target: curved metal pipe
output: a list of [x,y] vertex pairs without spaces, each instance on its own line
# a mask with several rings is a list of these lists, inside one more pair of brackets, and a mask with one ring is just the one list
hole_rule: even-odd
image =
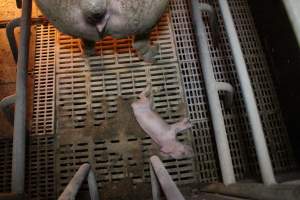
[[63,192],[59,197],[58,200],[71,200],[75,199],[76,196],[83,182],[88,175],[89,172],[91,167],[88,163],[81,165],[80,167],[67,186]]
[[25,142],[26,134],[26,113],[27,81],[27,70],[29,54],[30,29],[32,4],[32,0],[23,0],[22,13],[21,21],[20,23],[21,27],[20,42],[18,54],[17,70],[16,87],[16,100],[15,107],[14,130],[13,144],[12,167],[12,192],[19,194],[24,194],[25,167],[25,150],[26,140]]
[[264,183],[268,185],[276,183],[269,153],[267,146],[259,113],[257,106],[255,97],[247,69],[246,63],[244,59],[242,51],[234,23],[227,0],[218,0],[222,16],[224,20],[225,28],[233,55],[234,61],[242,91],[242,93],[245,103],[247,112],[254,141],[255,145],[256,153],[258,157],[258,161],[262,178]]
[[0,109],[4,114],[6,118],[11,124],[12,126],[14,122],[14,114],[10,108],[9,106],[15,103],[16,97],[16,95],[10,95],[12,96],[8,96],[4,98],[0,101]]
[[[233,167],[225,126],[221,106],[218,90],[227,88],[223,88],[224,83],[217,83],[215,79],[211,60],[209,51],[208,38],[202,16],[202,11],[209,11],[213,9],[207,4],[201,4],[196,0],[192,0],[192,16],[193,22],[196,26],[196,34],[197,46],[199,47],[199,51],[198,51],[201,63],[202,71],[204,75],[204,79],[209,103],[209,105],[212,121],[217,147],[218,154],[219,158],[223,181],[225,185],[231,184],[236,182]],[[226,87],[230,84],[226,83]]]
[[[16,40],[14,32],[15,28],[20,26],[20,23],[21,19],[19,18],[17,18],[7,23],[6,28],[6,34],[9,44],[11,50],[14,58],[15,63],[17,63],[18,57],[18,49]],[[35,24],[39,24],[47,21],[45,18],[41,17],[37,18],[35,18],[31,19],[32,23]]]
[[225,82],[218,82],[216,83],[217,89],[218,91],[222,91],[225,92],[225,96],[224,100],[225,108],[229,109],[233,104],[234,93],[234,89],[231,84],[229,84]]
[[15,63],[17,63],[18,57],[18,51],[17,44],[14,33],[15,28],[20,26],[20,22],[21,20],[20,18],[16,18],[8,23],[6,27],[6,34],[9,44],[11,50],[14,58]]

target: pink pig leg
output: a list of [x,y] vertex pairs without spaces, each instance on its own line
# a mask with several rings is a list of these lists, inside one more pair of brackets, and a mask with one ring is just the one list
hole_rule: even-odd
[[182,120],[178,122],[171,125],[171,127],[174,131],[174,133],[175,135],[180,132],[190,128],[192,127],[191,123],[190,123],[188,118],[183,118]]

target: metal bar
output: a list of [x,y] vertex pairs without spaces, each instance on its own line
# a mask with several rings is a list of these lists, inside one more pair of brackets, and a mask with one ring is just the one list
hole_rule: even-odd
[[99,197],[98,188],[95,175],[92,169],[90,169],[88,176],[88,182],[90,197],[91,200],[99,200]]
[[152,195],[152,199],[155,200],[160,200],[161,192],[160,188],[159,183],[156,176],[152,165],[150,163],[150,173],[151,181]]
[[163,191],[166,196],[167,200],[185,200],[185,199],[174,182],[169,174],[163,164],[157,156],[152,156],[150,159],[151,164],[155,173],[155,175],[157,178]]
[[74,200],[83,182],[88,175],[91,167],[89,164],[86,163],[80,166],[80,167],[67,186],[63,192],[58,199],[59,200]]
[[[14,58],[14,60],[17,64],[18,54],[18,49],[16,40],[15,36],[14,31],[16,27],[20,26],[20,18],[17,18],[7,23],[6,28],[6,33],[7,37],[10,47],[11,50]],[[31,21],[34,25],[43,23],[47,21],[45,18],[40,17],[38,18],[32,18]]]
[[217,82],[216,84],[218,92],[219,91],[224,91],[225,93],[224,104],[226,108],[230,108],[233,104],[234,90],[234,89],[231,84],[229,84],[225,82]]
[[223,115],[222,113],[220,100],[218,92],[218,86],[214,76],[210,55],[209,51],[208,38],[202,16],[202,11],[210,11],[206,9],[209,6],[206,4],[201,4],[196,0],[192,0],[192,20],[196,27],[196,36],[197,44],[199,48],[199,55],[202,69],[204,76],[205,85],[208,98],[213,127],[214,130],[219,158],[223,181],[225,185],[231,184],[236,182],[233,167],[232,161],[230,153],[229,145],[227,137],[226,132]]
[[18,56],[16,86],[16,103],[15,108],[14,131],[13,144],[12,167],[12,192],[18,194],[24,194],[25,165],[25,147],[26,143],[25,139],[26,127],[26,114],[27,80],[27,69],[29,53],[30,30],[30,26],[32,6],[32,0],[23,0],[22,14],[21,21],[21,27],[20,44]]
[[227,0],[218,0],[222,16],[224,20],[225,28],[233,55],[234,61],[242,91],[242,93],[246,106],[246,108],[252,132],[255,145],[256,153],[258,157],[258,161],[262,178],[264,183],[268,185],[276,183],[272,166],[266,142],[260,117],[251,83],[241,48],[236,30],[230,10]]
[[[48,23],[48,20],[44,17],[35,17],[37,18],[32,18],[31,20],[33,25],[34,24]],[[6,28],[10,21],[11,23],[11,20],[0,20],[0,29],[5,28]]]
[[0,101],[0,109],[4,114],[6,118],[11,124],[12,125],[13,125],[14,119],[14,115],[12,109],[11,110],[10,106],[15,103],[16,97],[16,95],[10,95],[12,96],[8,96],[4,98]]
[[20,18],[16,18],[8,23],[6,27],[6,34],[10,47],[11,50],[15,61],[17,63],[18,56],[18,52],[17,43],[15,38],[14,31],[16,27],[20,26]]
[[299,21],[300,15],[300,1],[298,0],[282,0],[283,3],[292,26],[295,33],[295,35],[297,39],[299,48],[300,48],[300,19]]

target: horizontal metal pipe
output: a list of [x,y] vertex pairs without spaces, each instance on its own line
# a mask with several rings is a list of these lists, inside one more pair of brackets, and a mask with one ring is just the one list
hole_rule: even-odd
[[226,131],[218,91],[220,84],[218,85],[215,79],[213,71],[212,64],[209,51],[208,38],[202,16],[202,11],[210,11],[206,9],[208,6],[206,3],[202,8],[198,0],[192,0],[192,17],[196,30],[196,36],[197,44],[199,48],[199,56],[201,63],[202,70],[205,84],[212,121],[217,147],[218,154],[219,158],[223,181],[225,185],[231,184],[236,182],[233,167]]
[[91,167],[89,164],[86,163],[80,166],[80,167],[71,180],[63,192],[59,197],[58,200],[74,200],[83,182],[88,175]]
[[169,174],[165,168],[163,164],[157,156],[152,156],[150,159],[151,165],[153,168],[154,173],[155,171],[155,176],[160,184],[161,187],[165,195],[167,200],[185,200],[185,199],[174,182]]
[[243,98],[245,102],[247,112],[254,141],[255,145],[256,152],[258,159],[260,170],[262,177],[264,183],[268,185],[276,183],[269,153],[266,142],[260,117],[251,83],[242,51],[236,30],[234,23],[227,0],[218,0],[222,16],[224,20],[225,25],[225,29],[228,37],[236,68],[238,76],[239,81],[241,86]]
[[12,165],[12,191],[18,195],[20,194],[24,194],[25,167],[25,157],[26,119],[26,114],[27,82],[27,69],[29,54],[30,28],[30,23],[32,7],[32,0],[23,0],[22,14],[21,21],[21,29],[19,50],[18,57],[17,69],[16,88],[16,97],[15,110],[14,129],[13,146]]
[[[32,23],[32,25],[42,24],[44,23],[48,23],[48,20],[44,17],[36,17],[31,19]],[[0,20],[0,29],[5,28],[6,28],[10,21],[11,23],[11,20]]]

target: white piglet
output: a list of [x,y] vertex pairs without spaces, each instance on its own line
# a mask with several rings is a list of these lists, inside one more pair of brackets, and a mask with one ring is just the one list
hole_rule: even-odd
[[152,110],[151,105],[151,100],[147,96],[150,90],[149,84],[146,89],[139,95],[139,99],[135,101],[131,104],[136,119],[141,127],[154,141],[154,142],[160,146],[160,150],[162,154],[171,156],[173,158],[178,159],[187,157],[191,157],[193,155],[191,147],[187,145],[183,144],[176,140],[176,134],[191,127],[191,125],[187,118],[184,118],[180,121],[171,125],[165,122],[159,115],[159,114]]

